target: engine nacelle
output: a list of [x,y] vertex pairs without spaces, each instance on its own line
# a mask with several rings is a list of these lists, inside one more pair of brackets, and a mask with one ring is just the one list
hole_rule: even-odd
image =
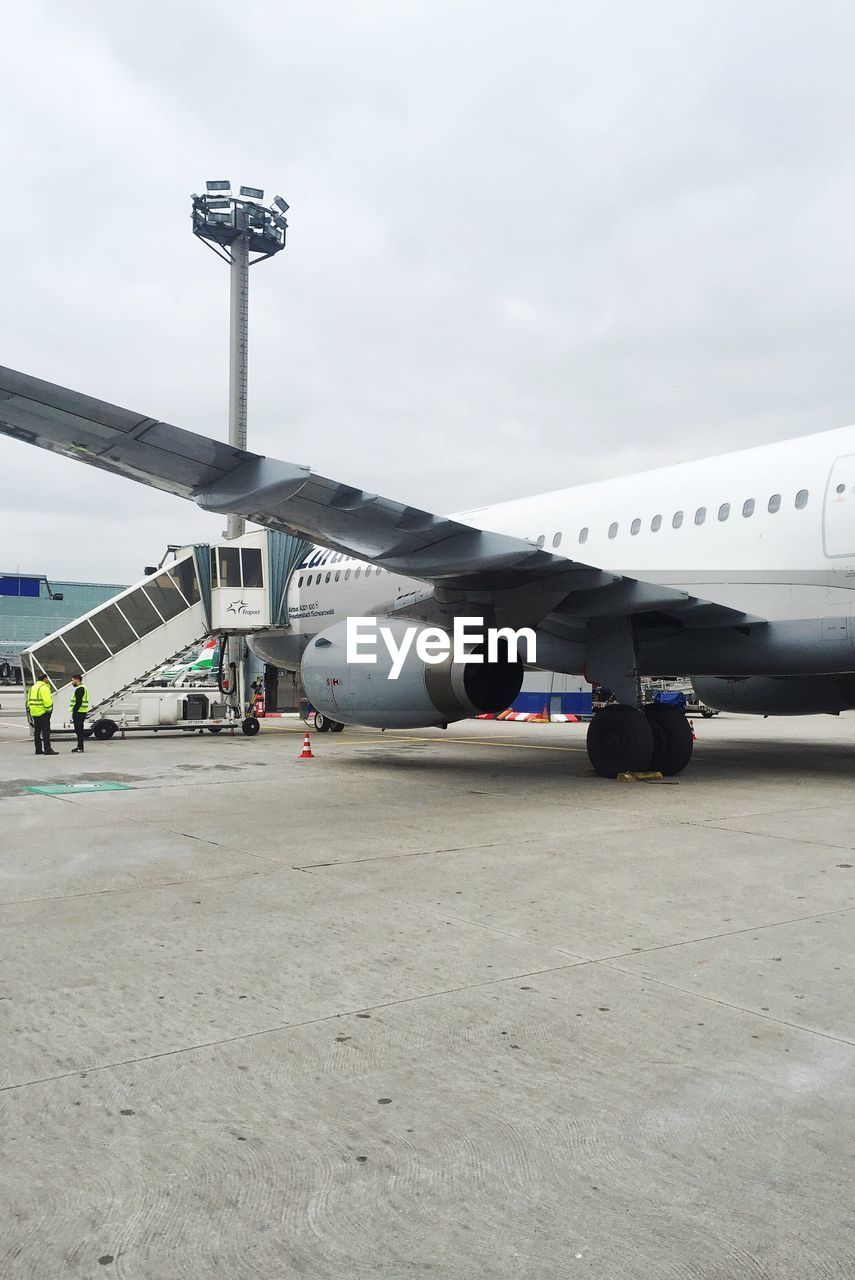
[[[507,708],[521,691],[524,664],[516,661],[472,663],[455,662],[451,656],[436,664],[425,663],[417,655],[415,641],[411,644],[398,679],[389,679],[393,661],[385,644],[379,642],[376,648],[377,661],[367,664],[347,662],[346,623],[341,621],[312,638],[302,658],[301,676],[306,695],[314,708],[339,723],[365,725],[380,728],[412,728],[438,726],[483,713],[498,712]],[[413,627],[417,633],[429,629],[411,622],[378,617],[377,626],[388,627],[399,646],[405,632]]]
[[848,675],[806,675],[791,677],[777,677],[755,676],[742,678],[694,677],[691,684],[701,701],[716,710],[768,716],[788,716],[822,714],[834,714],[855,707],[855,677]]

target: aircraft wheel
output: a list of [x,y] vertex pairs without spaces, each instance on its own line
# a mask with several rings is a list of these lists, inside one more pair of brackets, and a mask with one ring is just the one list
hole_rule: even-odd
[[650,724],[644,714],[634,707],[620,704],[609,704],[596,712],[589,726],[586,743],[589,758],[596,773],[603,777],[614,778],[625,772],[642,772],[650,770],[654,747],[653,735]]
[[645,707],[644,712],[653,735],[653,751],[650,769],[661,772],[664,776],[673,776],[682,772],[691,760],[694,745],[691,726],[684,712],[679,707],[660,704],[651,704]]
[[322,712],[316,711],[314,719],[314,727],[317,732],[327,732],[332,728],[335,722],[332,721],[326,716]]
[[259,732],[260,728],[259,720],[255,716],[251,716],[244,719],[241,724],[242,732],[247,736],[254,736]]
[[332,721],[329,726],[331,732],[336,733],[342,733],[345,727],[343,723],[339,722]]

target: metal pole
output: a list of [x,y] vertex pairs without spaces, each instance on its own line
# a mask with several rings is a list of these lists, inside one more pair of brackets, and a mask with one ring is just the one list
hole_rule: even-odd
[[[230,291],[230,378],[229,401],[229,443],[244,451],[247,446],[248,331],[249,253],[248,234],[245,229],[231,244]],[[230,539],[240,537],[245,531],[245,521],[241,516],[228,515],[226,537]]]

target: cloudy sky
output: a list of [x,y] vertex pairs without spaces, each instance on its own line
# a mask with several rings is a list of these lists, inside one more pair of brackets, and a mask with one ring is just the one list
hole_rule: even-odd
[[[855,9],[850,2],[687,0],[505,3],[501,0],[243,0],[153,0],[133,5],[95,0],[29,1],[6,10],[0,66],[0,362],[212,436],[227,434],[228,269],[190,235],[190,193],[219,176],[282,193],[291,205],[288,249],[252,272],[249,446],[435,510],[449,511],[855,421]],[[173,498],[0,439],[0,570],[19,568],[59,577],[130,582],[171,543],[216,537],[224,522]]]

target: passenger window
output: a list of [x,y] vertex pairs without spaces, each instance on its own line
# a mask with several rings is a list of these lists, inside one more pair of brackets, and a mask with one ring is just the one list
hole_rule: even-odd
[[587,541],[589,531],[587,527],[583,527],[580,531],[578,540],[581,545]]
[[770,498],[768,504],[768,509],[769,513],[776,513],[780,509],[781,501],[781,494],[773,494]]
[[608,536],[610,539],[614,539],[617,535],[619,527],[617,522],[613,522],[609,527]]
[[543,548],[545,541],[545,535],[541,534],[536,540],[536,544],[538,548]]
[[675,529],[681,528],[684,517],[684,513],[681,511],[677,511],[672,518],[672,527]]
[[96,617],[96,630],[101,638],[110,650],[114,653],[124,648],[138,638],[135,632],[116,605],[109,605],[100,609]]
[[705,521],[707,512],[705,507],[701,507],[696,510],[694,518],[694,523],[698,526],[702,525]]
[[651,525],[651,532],[658,532],[661,527],[662,517],[659,513],[652,518]]
[[260,548],[241,548],[242,570],[242,583],[244,587],[259,587],[263,586],[262,575],[262,560]]
[[297,582],[298,588],[299,588],[303,586],[303,576],[301,575],[298,579],[298,584]]
[[349,581],[351,574],[351,570],[348,568],[349,569],[345,570],[345,576],[344,574],[345,581]]
[[742,514],[744,518],[749,518],[754,515],[755,505],[755,501],[753,498],[749,498],[743,503]]
[[164,571],[156,579],[147,581],[145,589],[147,594],[158,611],[165,620],[169,620],[181,613],[188,607],[177,585],[168,571]]
[[731,508],[729,503],[723,503],[718,510],[718,521],[723,522],[729,518]]
[[221,548],[219,550],[219,587],[240,587],[241,583],[240,568],[240,548]]
[[62,638],[64,643],[71,651],[78,665],[78,669],[85,672],[110,657],[111,653],[89,621],[84,620],[64,632]]
[[638,534],[640,530],[641,526],[641,522],[640,518],[635,518],[631,524],[630,531],[633,536]]
[[331,575],[331,573],[327,572],[325,576],[325,583],[329,583]]
[[557,532],[554,536],[552,542],[553,549],[559,547],[562,539],[562,532]]
[[361,567],[357,567],[355,570],[354,575],[355,579],[358,579],[361,575]]
[[335,579],[334,577],[335,582],[339,582],[341,575],[341,571],[337,570],[335,574]]
[[201,597],[194,561],[194,557],[188,557],[173,566],[173,576],[177,578],[181,591],[190,604],[198,602]]
[[808,490],[802,489],[797,493],[795,501],[795,507],[800,510],[805,508],[807,506],[809,494]]

